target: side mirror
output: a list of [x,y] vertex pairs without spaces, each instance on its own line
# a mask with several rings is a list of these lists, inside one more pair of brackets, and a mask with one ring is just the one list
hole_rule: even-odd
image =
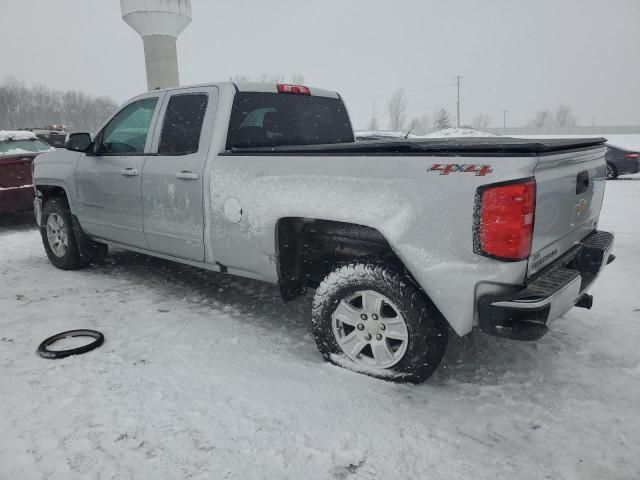
[[72,151],[82,152],[86,152],[88,150],[92,143],[91,135],[88,133],[72,133],[68,135],[65,144],[65,148]]

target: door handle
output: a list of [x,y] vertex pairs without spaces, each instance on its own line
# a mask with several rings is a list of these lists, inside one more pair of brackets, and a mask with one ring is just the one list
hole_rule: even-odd
[[197,180],[200,176],[196,173],[191,172],[186,170],[182,170],[184,171],[178,172],[174,175],[178,178],[184,180]]
[[133,168],[129,167],[121,170],[120,173],[125,176],[136,176],[139,174],[137,170]]

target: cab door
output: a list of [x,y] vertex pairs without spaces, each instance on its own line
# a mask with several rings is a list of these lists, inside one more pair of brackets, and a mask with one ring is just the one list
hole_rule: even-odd
[[95,145],[92,153],[82,154],[76,168],[76,196],[78,208],[77,212],[80,223],[85,231],[92,236],[132,246],[146,248],[146,241],[143,231],[141,189],[141,176],[146,158],[150,149],[153,129],[159,110],[159,105],[164,95],[156,93],[141,97],[124,106],[95,137]]
[[153,148],[156,152],[147,159],[142,174],[142,205],[144,217],[143,226],[146,241],[151,250],[181,258],[199,261],[204,261],[204,187],[209,184],[204,179],[207,156],[209,151],[219,90],[215,87],[181,89],[168,92],[163,103]]

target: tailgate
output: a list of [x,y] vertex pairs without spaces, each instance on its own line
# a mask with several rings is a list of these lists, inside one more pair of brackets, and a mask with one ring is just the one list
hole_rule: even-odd
[[529,276],[539,271],[566,252],[596,229],[603,200],[606,176],[605,157],[606,148],[600,147],[539,156],[539,161],[534,171],[536,182],[536,205],[533,238],[528,267]]

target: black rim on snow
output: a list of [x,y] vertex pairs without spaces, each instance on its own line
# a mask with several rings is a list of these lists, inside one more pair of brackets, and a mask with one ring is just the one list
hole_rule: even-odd
[[[94,330],[84,329],[77,329],[63,332],[50,337],[43,341],[38,347],[37,352],[41,357],[49,359],[58,359],[67,357],[72,355],[76,355],[88,352],[97,348],[104,343],[104,337],[102,333]],[[94,341],[88,344],[76,348],[64,350],[49,350],[47,347],[58,341],[69,337],[89,337],[94,338]]]

